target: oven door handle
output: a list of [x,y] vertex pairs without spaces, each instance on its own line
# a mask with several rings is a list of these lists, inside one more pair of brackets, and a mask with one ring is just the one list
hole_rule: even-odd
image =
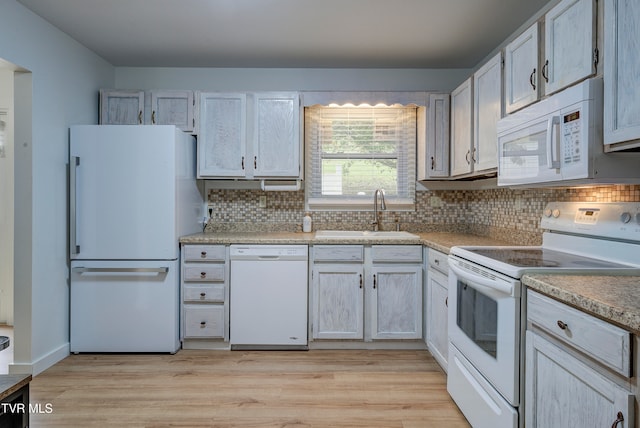
[[457,277],[470,281],[472,287],[482,291],[484,289],[487,291],[497,291],[509,295],[513,295],[513,287],[510,285],[505,285],[500,282],[492,281],[480,276],[470,274],[466,271],[457,266],[453,262],[449,264],[449,268],[455,273]]

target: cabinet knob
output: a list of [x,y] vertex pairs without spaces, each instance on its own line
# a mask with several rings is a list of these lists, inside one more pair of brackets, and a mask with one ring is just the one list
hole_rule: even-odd
[[566,330],[568,326],[567,324],[560,320],[558,320],[557,323],[558,327],[563,330]]
[[201,272],[200,275],[200,277],[204,279],[205,277],[206,279],[206,272]]
[[202,328],[206,327],[206,321],[202,321],[200,324],[201,329]]
[[202,258],[206,258],[207,254],[207,252],[205,251],[203,251],[200,253],[201,257]]

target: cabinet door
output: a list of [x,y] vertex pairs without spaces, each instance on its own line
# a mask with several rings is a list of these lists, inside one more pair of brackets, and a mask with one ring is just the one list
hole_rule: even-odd
[[498,53],[474,74],[474,130],[473,134],[474,144],[472,155],[474,172],[484,171],[497,168],[497,122],[502,116],[502,54]]
[[472,99],[473,93],[473,82],[471,76],[451,93],[451,142],[450,146],[451,154],[451,177],[472,172],[472,155],[471,151],[472,145],[472,125],[473,113],[472,115],[473,103]]
[[362,264],[352,264],[315,264],[312,273],[313,298],[312,315],[313,322],[312,329],[312,336],[316,339],[363,339],[363,297],[364,293]]
[[[604,13],[604,66],[604,140],[607,145],[640,139],[640,85],[638,85],[638,76],[640,76],[640,27],[640,2],[628,0],[605,0]],[[621,148],[640,147],[640,142],[636,141]]]
[[372,279],[371,286],[371,309],[369,318],[371,322],[371,333],[373,339],[418,339],[422,337],[422,265],[396,265],[394,266],[373,266],[371,270]]
[[241,178],[245,177],[245,168],[248,164],[245,158],[246,130],[246,95],[242,93],[200,93],[200,124],[197,144],[198,152],[198,178],[228,178],[232,177]]
[[505,47],[505,108],[507,113],[513,112],[537,100],[539,96],[538,73],[538,50],[539,46],[538,33],[538,23],[536,23]]
[[300,105],[298,93],[282,94],[255,94],[254,119],[253,158],[250,166],[253,170],[253,176],[257,178],[284,177],[299,178],[301,170],[300,165]]
[[[586,364],[532,331],[526,331],[526,359],[525,424],[528,428],[543,427],[564,427],[587,428],[607,427],[626,428],[634,426],[634,395],[602,375]],[[616,423],[620,415],[624,420]]]
[[427,304],[426,315],[428,318],[427,323],[426,340],[428,348],[438,363],[447,371],[448,351],[448,277],[439,272],[431,269],[428,272],[428,276],[426,288],[427,296]]
[[546,59],[542,69],[542,73],[546,83],[545,93],[549,94],[555,92],[589,76],[596,73],[594,58],[596,42],[596,0],[563,0],[545,15],[545,51]]
[[426,151],[425,158],[421,158],[418,162],[423,162],[424,166],[420,168],[421,172],[421,179],[437,178],[448,177],[450,164],[449,156],[450,150],[450,94],[429,94],[426,124]]
[[144,91],[132,90],[100,90],[100,124],[109,125],[107,124],[120,125],[131,125],[142,124],[144,119]]
[[188,132],[193,131],[195,126],[194,111],[194,95],[193,91],[151,91],[151,124],[168,125],[175,125],[183,131]]

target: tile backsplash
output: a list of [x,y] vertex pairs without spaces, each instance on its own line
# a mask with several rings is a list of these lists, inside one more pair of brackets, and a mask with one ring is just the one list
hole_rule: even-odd
[[[640,202],[640,185],[617,185],[583,188],[512,189],[504,188],[485,190],[445,190],[416,192],[416,211],[382,211],[382,230],[394,230],[397,220],[401,229],[414,232],[459,232],[488,236],[521,245],[535,245],[541,243],[542,231],[539,227],[540,217],[544,206],[551,201],[622,202]],[[260,190],[230,190],[210,189],[207,194],[210,203],[215,207],[206,232],[231,231],[263,232],[268,231],[300,231],[305,209],[304,190],[293,192],[264,192]],[[316,211],[311,213],[313,220],[313,229],[369,230],[373,219],[371,211]],[[259,196],[267,194],[267,205],[264,209],[259,206]]]

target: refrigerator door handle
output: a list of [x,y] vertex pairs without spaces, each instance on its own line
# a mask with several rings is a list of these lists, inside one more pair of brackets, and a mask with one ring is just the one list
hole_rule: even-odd
[[70,188],[69,195],[70,203],[69,220],[69,233],[70,251],[71,255],[76,255],[80,253],[80,246],[77,242],[77,192],[76,188],[77,174],[76,176],[77,168],[80,164],[80,157],[74,156],[70,157],[69,181]]
[[127,268],[123,267],[101,268],[97,268],[77,267],[73,268],[73,272],[80,273],[166,273],[169,271],[169,267],[147,268]]

